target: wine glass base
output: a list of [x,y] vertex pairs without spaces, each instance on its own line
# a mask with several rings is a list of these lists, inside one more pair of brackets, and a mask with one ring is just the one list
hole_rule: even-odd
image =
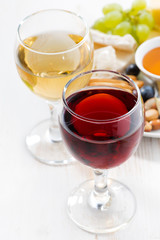
[[131,191],[130,191],[128,187],[117,181],[112,179],[108,179],[108,186],[109,192],[111,196],[110,200],[104,208],[104,210],[97,208],[92,207],[89,202],[90,194],[94,187],[94,181],[90,180],[83,183],[77,188],[72,192],[68,199],[68,204],[67,208],[69,216],[72,220],[75,223],[82,229],[92,233],[107,233],[114,232],[122,228],[126,227],[128,223],[132,220],[136,210],[136,203],[135,198]]
[[26,137],[26,143],[27,147],[30,152],[35,158],[37,160],[41,162],[42,163],[49,165],[64,165],[69,164],[76,160],[74,160],[74,159],[69,153],[64,145],[63,141],[59,139],[56,141],[51,140],[49,132],[49,127],[51,123],[50,120],[44,120],[34,127],[31,131]]

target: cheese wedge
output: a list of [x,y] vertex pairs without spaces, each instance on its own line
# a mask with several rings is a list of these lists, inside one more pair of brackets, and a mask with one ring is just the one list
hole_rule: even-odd
[[134,52],[128,52],[121,50],[115,49],[111,46],[107,46],[107,47],[100,48],[95,50],[94,55],[94,61],[93,68],[96,69],[103,69],[117,71],[121,72],[122,71],[131,63],[134,63]]
[[103,33],[97,30],[91,29],[91,33],[94,43],[99,47],[95,47],[98,48],[106,46],[111,46],[115,48],[116,49],[130,52],[134,52],[137,46],[137,43],[135,39],[129,34],[125,35],[126,36],[111,35]]

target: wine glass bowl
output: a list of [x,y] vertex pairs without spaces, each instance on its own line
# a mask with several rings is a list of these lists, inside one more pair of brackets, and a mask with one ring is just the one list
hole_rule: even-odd
[[[84,89],[74,93],[66,99],[65,95],[63,95],[64,107],[64,116],[67,120],[64,119],[65,128],[62,129],[63,137],[70,150],[75,157],[75,158],[88,165],[94,168],[103,169],[111,168],[120,164],[129,158],[137,144],[142,133],[142,125],[140,120],[140,111],[127,111],[132,110],[137,100],[137,90],[133,89],[132,83],[128,84],[128,91],[123,91],[123,89],[107,88],[107,73],[102,71],[98,73],[102,73],[105,74],[105,81],[103,86],[90,86]],[[128,78],[114,73],[114,77],[113,81],[120,81],[127,85]],[[68,97],[68,89],[72,82],[70,82],[66,85],[65,92]],[[73,82],[78,78],[79,79],[84,77],[84,75],[91,75],[89,73],[78,76]],[[108,72],[109,79],[112,72]],[[130,89],[132,89],[133,94],[130,93]],[[102,83],[100,79],[97,80]],[[100,152],[102,156],[99,156]]]
[[[17,32],[17,39],[15,51],[15,59],[18,72],[22,80],[29,89],[35,94],[47,101],[51,114],[51,119],[42,122],[32,129],[26,138],[27,147],[35,158],[44,163],[51,165],[62,165],[71,162],[73,158],[69,155],[63,145],[58,124],[58,111],[63,89],[65,85],[71,78],[84,71],[92,69],[93,51],[93,43],[89,33],[89,29],[84,19],[73,12],[57,9],[50,9],[37,12],[27,17],[19,24]],[[81,85],[84,86],[88,83],[84,81]]]
[[[130,79],[122,74],[111,71],[101,70],[93,70],[88,72],[80,74],[68,82],[65,87],[63,93],[63,100],[64,106],[60,118],[60,125],[63,138],[66,145],[73,156],[82,163],[94,169],[95,181],[87,181],[73,191],[68,200],[68,211],[69,215],[74,222],[84,230],[95,233],[101,233],[112,232],[126,226],[129,221],[133,218],[136,206],[134,197],[131,191],[124,185],[115,180],[111,179],[107,180],[107,169],[115,167],[123,163],[133,154],[137,147],[143,134],[144,118],[143,109],[139,90],[135,83]],[[90,77],[89,85],[84,88],[80,88],[70,94],[69,95],[68,90],[75,81],[84,77],[85,75]]]

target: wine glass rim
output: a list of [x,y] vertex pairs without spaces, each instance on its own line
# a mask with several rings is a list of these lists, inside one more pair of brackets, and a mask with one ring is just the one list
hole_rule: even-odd
[[[30,51],[38,54],[47,55],[57,55],[67,53],[72,51],[80,47],[85,42],[87,37],[89,33],[89,27],[85,19],[81,16],[74,12],[68,10],[55,8],[56,9],[52,8],[53,9],[46,9],[38,11],[35,12],[25,17],[19,24],[17,30],[17,35],[18,40],[22,46]],[[30,47],[26,44],[24,42],[21,37],[20,30],[23,24],[31,17],[47,11],[51,11],[56,12],[56,11],[63,12],[70,14],[78,18],[84,23],[85,29],[85,34],[82,40],[74,46],[73,47],[66,50],[61,51],[57,52],[43,52],[35,50]]]
[[[62,93],[62,98],[65,108],[66,106],[67,111],[69,111],[72,115],[81,120],[92,123],[102,123],[113,122],[121,120],[127,117],[133,113],[131,112],[134,112],[138,105],[141,99],[141,97],[140,92],[138,87],[134,81],[130,78],[124,74],[115,71],[109,70],[89,70],[91,71],[84,72],[76,76],[69,81],[65,86]],[[136,103],[132,109],[127,112],[127,113],[115,118],[114,118],[103,120],[87,118],[76,113],[70,108],[66,100],[65,95],[66,91],[68,87],[72,82],[78,78],[83,76],[84,75],[92,73],[96,73],[97,72],[104,72],[108,73],[115,74],[122,77],[132,83],[136,90],[138,95]],[[94,89],[98,87],[96,86],[92,86],[88,88],[89,90],[89,88]],[[105,88],[106,88],[106,86],[100,86],[99,85],[100,89]],[[109,89],[113,89],[113,87],[107,87],[108,90]],[[83,88],[84,90],[86,89],[84,88]],[[117,89],[116,87],[115,89]]]

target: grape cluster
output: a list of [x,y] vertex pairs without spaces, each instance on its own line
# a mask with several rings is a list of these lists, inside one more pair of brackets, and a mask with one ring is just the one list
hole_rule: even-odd
[[149,36],[150,32],[154,26],[154,20],[151,13],[150,12],[146,10],[146,0],[134,0],[130,9],[124,10],[120,4],[116,3],[107,4],[107,5],[103,7],[102,11],[103,11],[104,16],[95,21],[93,28],[102,32],[111,34],[116,35],[124,36],[126,34],[130,34],[136,39],[139,44],[146,40]]

